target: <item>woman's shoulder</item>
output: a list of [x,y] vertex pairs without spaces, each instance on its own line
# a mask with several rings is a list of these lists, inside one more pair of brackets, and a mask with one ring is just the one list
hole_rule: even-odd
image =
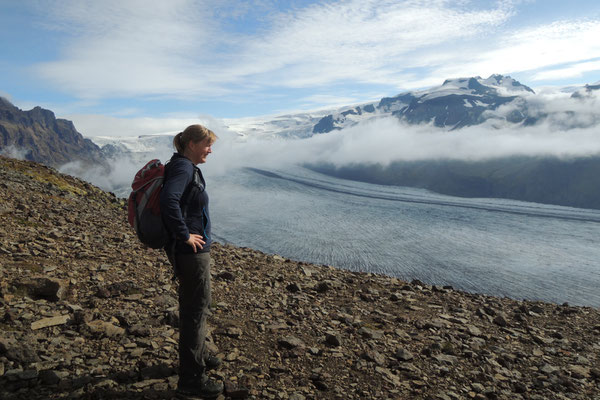
[[182,184],[186,184],[193,180],[195,167],[192,162],[183,156],[178,156],[176,153],[171,159],[165,166],[165,182],[169,182],[175,184],[176,181]]
[[171,158],[167,164],[167,168],[170,172],[175,171],[180,172],[178,173],[184,172],[188,172],[189,174],[193,174],[195,167],[191,161],[185,157],[175,153]]

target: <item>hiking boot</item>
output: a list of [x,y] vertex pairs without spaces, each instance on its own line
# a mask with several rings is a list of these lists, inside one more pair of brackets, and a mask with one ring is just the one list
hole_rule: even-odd
[[212,355],[208,355],[204,360],[206,369],[209,370],[215,369],[221,365],[222,361],[220,358]]
[[207,399],[212,399],[218,397],[223,391],[224,387],[222,382],[216,381],[209,378],[206,375],[202,375],[202,377],[191,380],[184,380],[180,379],[177,388],[177,394],[185,396],[195,396]]

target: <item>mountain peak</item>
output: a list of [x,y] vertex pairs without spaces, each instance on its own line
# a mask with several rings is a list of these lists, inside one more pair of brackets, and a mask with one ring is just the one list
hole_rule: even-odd
[[450,79],[446,79],[440,87],[426,90],[428,92],[436,91],[436,89],[440,89],[445,90],[449,88],[467,90],[469,89],[477,91],[488,92],[489,88],[510,94],[526,92],[535,93],[532,89],[509,76],[505,76],[500,74],[492,74],[486,79],[481,78],[480,76],[470,77],[465,77]]
[[[356,114],[349,107],[346,111],[324,116],[313,128],[313,133],[324,133],[354,125],[365,119],[376,118],[386,114],[395,116],[411,124],[423,124],[431,123],[435,126],[456,129],[466,126],[479,124],[487,120],[483,112],[496,110],[500,106],[511,102],[528,93],[534,94],[533,90],[517,81],[511,77],[499,74],[493,74],[484,79],[479,76],[447,79],[439,86],[413,92],[406,92],[394,97],[384,98],[377,104],[371,106],[376,112],[359,114],[360,118],[350,114]],[[507,119],[510,123],[520,123],[526,118],[524,111],[520,109]]]
[[9,100],[4,97],[0,96],[0,109],[13,110],[17,108],[9,101]]
[[483,80],[479,78],[480,82],[485,85],[492,86],[499,88],[503,88],[509,92],[526,92],[535,93],[531,88],[527,86],[522,84],[518,81],[509,76],[505,76],[500,74],[492,74],[487,79]]
[[594,95],[596,91],[600,90],[600,81],[594,84],[587,84],[582,88],[579,89],[572,93],[571,97],[574,98],[582,98],[589,97]]

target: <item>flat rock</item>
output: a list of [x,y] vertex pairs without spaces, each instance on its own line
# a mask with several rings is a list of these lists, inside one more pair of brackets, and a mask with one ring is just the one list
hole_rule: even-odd
[[473,325],[467,325],[466,327],[469,334],[473,336],[477,337],[481,336],[482,333],[480,329],[477,327]]
[[440,354],[438,355],[434,355],[433,358],[437,360],[439,362],[443,364],[449,365],[453,365],[457,363],[458,362],[458,358],[456,356],[444,354]]
[[508,326],[508,322],[507,318],[505,314],[501,312],[496,315],[493,320],[494,323],[502,327],[506,327]]
[[224,334],[229,337],[232,338],[236,338],[236,339],[242,336],[243,334],[243,330],[242,332],[241,328],[235,327],[229,327],[225,330]]
[[370,339],[379,339],[383,338],[383,332],[379,330],[372,329],[365,327],[361,327],[358,331],[359,334],[364,337]]
[[278,344],[280,347],[288,349],[301,348],[305,347],[305,346],[304,342],[300,339],[294,336],[289,336],[278,339]]
[[558,372],[559,370],[560,369],[556,367],[547,363],[540,368],[540,370],[541,372],[547,375],[550,375]]
[[341,345],[342,344],[342,340],[340,335],[335,333],[330,332],[326,334],[326,336],[325,343],[331,346],[336,347]]
[[248,388],[237,385],[228,381],[224,382],[224,394],[228,397],[234,399],[244,399],[249,397],[250,392]]
[[51,385],[58,384],[62,378],[63,379],[68,376],[69,373],[65,371],[45,370],[39,371],[39,377],[42,382],[47,385]]
[[50,317],[41,319],[31,323],[31,329],[36,330],[48,327],[66,324],[69,319],[69,315],[59,315],[61,316]]
[[589,379],[591,376],[590,372],[590,368],[578,365],[569,365],[567,368],[573,378],[578,379]]
[[117,326],[111,323],[99,320],[95,320],[87,323],[87,327],[94,333],[104,335],[110,337],[119,336],[125,334],[125,329]]
[[409,361],[413,359],[414,355],[410,352],[405,349],[401,348],[398,348],[394,354],[395,358],[401,361]]

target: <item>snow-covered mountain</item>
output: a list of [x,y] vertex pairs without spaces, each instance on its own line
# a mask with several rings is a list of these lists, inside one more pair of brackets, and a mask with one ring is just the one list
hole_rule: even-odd
[[151,135],[143,135],[132,137],[116,137],[102,136],[92,137],[93,142],[100,146],[105,155],[109,156],[122,153],[149,153],[154,152],[157,148],[168,147],[170,146],[173,140],[174,134],[155,134]]
[[600,81],[591,85],[587,84],[582,88],[572,93],[571,97],[576,98],[582,98],[589,97],[598,91],[600,91]]
[[[402,93],[396,96],[383,98],[378,102],[355,105],[333,109],[316,110],[302,113],[232,119],[223,120],[225,128],[238,135],[240,140],[255,139],[300,139],[350,127],[369,120],[394,116],[408,124],[429,124],[435,127],[451,130],[481,124],[485,122],[497,127],[534,125],[542,120],[553,117],[546,110],[542,111],[535,105],[537,96],[529,87],[508,76],[492,75],[487,78],[475,77],[451,79],[444,81],[441,85],[424,90]],[[125,138],[105,137],[92,137],[93,141],[102,148],[105,155],[114,157],[124,153],[132,153],[144,160],[150,154],[156,154],[157,149],[172,149],[171,143],[173,134],[159,134]],[[600,82],[583,87],[569,89],[572,98],[592,96],[600,90]],[[600,119],[600,112],[598,118],[587,116],[583,120],[595,122]],[[558,110],[557,113],[569,113],[573,110]]]
[[343,109],[334,114],[330,114],[322,118],[313,126],[312,131],[313,134],[326,133],[336,129],[338,130],[346,127],[355,125],[361,122],[380,116],[373,104],[366,104],[347,109]]
[[[448,79],[438,86],[422,90],[402,93],[393,97],[386,97],[377,102],[351,105],[334,109],[324,109],[298,113],[231,119],[223,119],[224,127],[239,136],[240,140],[253,138],[260,139],[300,139],[350,127],[369,120],[394,116],[408,124],[429,124],[436,127],[451,130],[488,122],[500,126],[534,125],[549,115],[539,112],[531,103],[537,96],[531,88],[508,76],[492,75],[487,78],[475,77]],[[151,135],[122,139],[96,137],[91,139],[100,146],[107,146],[105,150],[109,155],[111,151],[128,151],[143,152],[144,146],[148,146],[148,152],[156,145],[170,144],[172,135]],[[600,88],[600,82],[577,89],[570,88],[573,97],[591,95]]]
[[[334,114],[325,115],[313,128],[313,133],[324,133],[349,127],[367,119],[384,117],[392,115],[410,124],[431,124],[437,127],[456,129],[468,126],[480,124],[490,118],[497,118],[505,120],[511,123],[522,123],[528,118],[526,98],[535,94],[533,90],[508,76],[493,75],[486,79],[479,77],[451,79],[447,80],[440,86],[419,91],[403,93],[394,97],[381,99],[379,103],[368,104],[361,107],[348,108]],[[509,104],[513,105],[509,113],[503,114],[493,113],[501,107]]]
[[294,114],[289,114],[274,116],[268,116],[241,118],[235,119],[224,119],[225,127],[238,134],[241,138],[255,137],[260,138],[272,138],[276,137],[285,138],[305,138],[313,135],[313,128],[323,116],[336,111],[336,110],[327,109],[313,112],[309,112]]
[[116,137],[98,136],[89,138],[100,147],[103,155],[106,160],[112,163],[126,161],[134,165],[142,166],[148,161],[155,158],[165,161],[169,159],[173,150],[172,142],[175,134],[161,134],[143,135],[132,137]]

